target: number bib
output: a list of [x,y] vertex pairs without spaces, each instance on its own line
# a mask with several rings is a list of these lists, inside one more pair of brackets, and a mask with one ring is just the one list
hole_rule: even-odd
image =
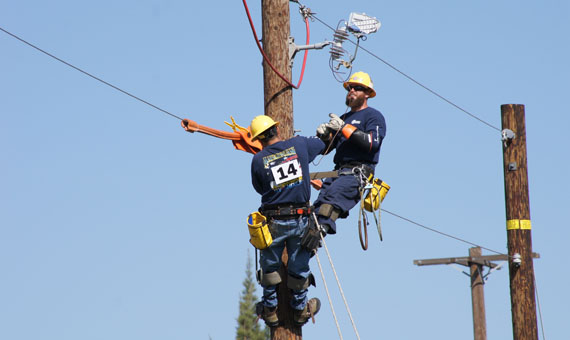
[[283,183],[292,181],[296,179],[302,178],[302,170],[298,160],[295,159],[270,167],[274,178],[275,184],[279,186]]
[[298,184],[303,181],[301,165],[294,147],[290,147],[290,148],[274,154],[269,155],[263,158],[264,166],[266,169],[270,170],[273,177],[273,180],[270,187],[274,190],[278,190],[285,187]]

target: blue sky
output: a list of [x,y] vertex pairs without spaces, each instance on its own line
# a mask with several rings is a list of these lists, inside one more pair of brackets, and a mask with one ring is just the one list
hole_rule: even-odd
[[[236,317],[249,246],[245,217],[259,206],[259,198],[250,185],[250,155],[233,149],[230,142],[182,131],[178,120],[96,81],[0,32],[0,269],[0,339],[230,339],[235,337]],[[542,255],[534,264],[545,334],[548,339],[564,338],[570,299],[564,262],[570,234],[565,216],[570,188],[566,177],[570,172],[566,131],[570,121],[566,104],[570,71],[570,7],[565,1],[328,1],[303,2],[332,27],[353,12],[365,12],[381,20],[383,26],[362,45],[426,86],[499,129],[501,104],[525,104],[533,249]],[[243,126],[263,111],[263,79],[260,54],[254,42],[241,1],[211,2],[157,1],[19,1],[0,4],[0,27],[89,72],[169,112],[221,130],[232,115]],[[498,252],[506,252],[505,210],[500,133],[451,106],[363,51],[359,51],[353,68],[371,73],[378,95],[368,103],[385,114],[388,130],[376,174],[392,186],[382,208],[430,227]],[[370,250],[362,251],[358,242],[356,210],[339,223],[339,233],[326,239],[361,339],[472,338],[471,298],[468,277],[448,266],[415,267],[413,259],[466,256],[470,245],[424,229],[386,213],[382,214],[384,241],[370,228]],[[310,136],[330,112],[343,113],[345,92],[329,71],[327,49],[310,52],[303,84],[293,95],[295,128]],[[493,271],[484,287],[488,339],[512,338],[508,271]],[[318,286],[309,293],[324,302],[316,323],[303,328],[305,339],[338,339],[318,268],[312,260]],[[345,340],[355,337],[324,254],[321,258]],[[317,21],[311,23],[311,42],[332,40],[332,32]],[[304,24],[292,3],[291,27],[297,43],[304,41]],[[248,3],[256,25],[261,32],[260,1]],[[330,170],[332,157],[324,157],[314,171]],[[293,78],[297,82],[302,54],[295,59]]]

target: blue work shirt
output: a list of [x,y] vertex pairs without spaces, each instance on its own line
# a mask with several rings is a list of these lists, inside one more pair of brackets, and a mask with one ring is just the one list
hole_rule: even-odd
[[347,163],[354,162],[363,163],[374,167],[378,162],[382,141],[386,134],[386,126],[385,119],[381,112],[371,107],[368,107],[362,110],[354,112],[348,112],[340,117],[346,124],[350,124],[356,127],[357,129],[369,134],[372,141],[372,146],[370,150],[364,150],[349,141],[340,133],[336,137],[334,143],[336,150],[333,162],[338,166]]
[[316,137],[295,136],[293,138],[275,143],[264,148],[253,157],[251,167],[252,184],[257,192],[261,195],[261,209],[265,206],[290,203],[295,204],[309,202],[310,198],[310,182],[309,163],[325,149],[325,144]]

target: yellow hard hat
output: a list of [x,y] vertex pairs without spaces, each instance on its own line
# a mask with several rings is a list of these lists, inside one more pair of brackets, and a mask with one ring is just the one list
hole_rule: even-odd
[[279,124],[279,122],[275,122],[271,117],[264,115],[260,115],[255,117],[252,121],[250,126],[250,130],[252,135],[252,140],[254,140],[261,134],[270,128],[278,124]]
[[369,89],[369,98],[372,98],[376,96],[376,93],[373,87],[373,83],[370,77],[367,73],[360,71],[351,75],[351,76],[348,81],[344,82],[343,84],[344,88],[348,90],[348,86],[352,84],[355,84],[363,86]]

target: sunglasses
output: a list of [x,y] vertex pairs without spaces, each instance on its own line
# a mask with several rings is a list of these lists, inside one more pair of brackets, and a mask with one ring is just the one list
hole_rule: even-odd
[[352,85],[348,85],[347,87],[347,91],[350,92],[351,90],[364,92],[367,91],[367,88],[358,85],[354,86]]

